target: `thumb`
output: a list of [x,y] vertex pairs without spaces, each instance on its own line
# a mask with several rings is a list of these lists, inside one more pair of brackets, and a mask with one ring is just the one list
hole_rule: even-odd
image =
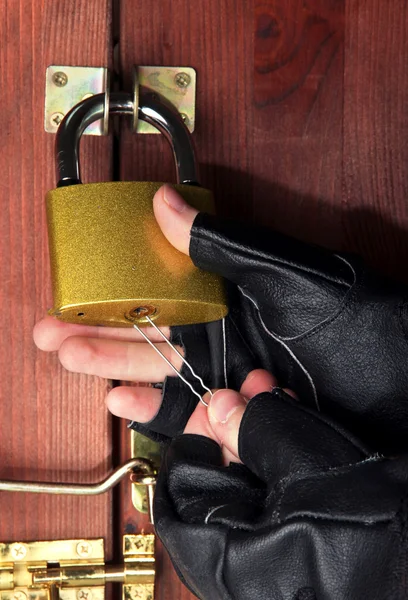
[[156,192],[153,202],[153,206],[155,217],[163,233],[169,242],[177,249],[185,254],[189,255],[190,233],[193,222],[198,212],[195,208],[191,207],[172,186],[165,184]]
[[224,448],[228,450],[237,457],[239,457],[238,446],[238,436],[242,418],[249,400],[241,394],[229,389],[223,389],[215,392],[209,402],[208,411],[208,417],[212,430]]

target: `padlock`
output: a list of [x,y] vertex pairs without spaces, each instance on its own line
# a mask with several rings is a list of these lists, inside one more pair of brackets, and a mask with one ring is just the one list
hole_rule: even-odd
[[[153,197],[162,182],[109,182],[81,184],[79,168],[79,143],[83,132],[90,123],[103,117],[106,110],[104,94],[98,94],[79,103],[65,117],[58,130],[56,144],[58,184],[46,197],[52,284],[54,305],[49,313],[66,322],[105,326],[129,326],[146,323],[150,319],[157,325],[180,325],[213,321],[223,318],[228,313],[222,278],[196,268],[190,259],[172,246],[163,235],[154,217],[152,203]],[[197,164],[190,134],[178,114],[157,95],[145,95],[141,97],[140,106],[135,108],[131,94],[120,92],[109,95],[109,114],[132,114],[138,109],[138,118],[150,123],[162,132],[171,144],[176,162],[179,182],[175,187],[188,203],[201,211],[213,212],[214,206],[211,192],[197,185]]]

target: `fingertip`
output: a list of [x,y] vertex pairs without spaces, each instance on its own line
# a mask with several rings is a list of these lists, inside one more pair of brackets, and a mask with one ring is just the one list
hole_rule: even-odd
[[35,324],[33,331],[33,340],[38,349],[45,351],[54,351],[58,349],[59,345],[59,322],[55,317],[47,316]]
[[214,394],[210,400],[208,410],[208,416],[211,428],[221,444],[235,456],[238,457],[238,437],[241,421],[247,405],[248,400],[241,394],[229,389],[219,390]]
[[177,249],[187,255],[189,255],[190,234],[191,228],[198,211],[186,203],[179,193],[169,184],[165,184],[156,193],[153,200],[153,208],[156,219],[163,233],[170,243]]
[[240,392],[246,397],[250,399],[263,392],[267,392],[269,391],[278,385],[277,379],[268,371],[263,369],[255,369],[249,373],[241,387]]
[[108,394],[106,398],[106,404],[109,411],[115,416],[143,423],[147,423],[153,419],[157,414],[160,408],[162,400],[161,391],[153,388],[139,387],[118,386],[112,389]]
[[33,329],[32,336],[33,334],[33,340],[36,346],[41,350],[45,350],[43,337],[42,334],[43,325],[42,324],[44,320],[45,319],[43,319],[38,322],[35,325]]
[[106,397],[105,401],[107,409],[115,416],[122,417],[122,404],[123,404],[121,399],[116,392],[117,388],[113,388]]

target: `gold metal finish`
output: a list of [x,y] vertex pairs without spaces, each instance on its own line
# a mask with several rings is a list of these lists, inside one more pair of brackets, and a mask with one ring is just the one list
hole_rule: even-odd
[[58,128],[64,117],[63,113],[57,112],[55,113],[53,113],[50,118],[51,125],[56,127],[57,128]]
[[0,491],[50,494],[67,495],[93,496],[107,492],[120,482],[127,474],[131,474],[131,480],[134,485],[146,486],[144,478],[148,476],[155,477],[155,472],[149,461],[139,457],[135,457],[128,461],[123,465],[111,473],[106,479],[101,482],[93,484],[77,484],[61,483],[20,481],[0,480]]
[[[82,324],[127,327],[148,322],[145,316],[135,317],[135,309],[148,306],[153,309],[151,319],[159,326],[203,323],[223,318],[228,313],[222,278],[196,268],[189,257],[174,249],[161,232],[153,214],[152,198],[162,184],[157,182],[105,182],[56,188],[47,194],[47,211],[54,306],[49,313],[63,321]],[[212,192],[203,188],[176,184],[177,189],[189,204],[204,212],[213,212]]]
[[[133,103],[134,107],[139,107],[140,91],[138,69],[135,65],[133,68]],[[138,110],[134,110],[133,115],[133,119],[132,128],[133,132],[138,132],[138,125],[139,121],[138,116]]]
[[[89,600],[105,600],[105,584],[110,582],[123,583],[122,599],[141,598],[145,600],[154,600],[155,561],[154,554],[154,535],[125,535],[123,539],[123,552],[124,564],[120,566],[105,565],[103,539],[85,540],[71,540],[6,544],[0,542],[0,600]],[[25,551],[22,556],[18,555],[22,547]]]
[[[153,468],[154,472],[157,471],[160,465],[160,445],[136,431],[130,429],[131,457],[143,457],[149,461]],[[131,476],[132,486],[132,501],[133,505],[138,511],[149,515],[150,522],[153,523],[153,498],[155,483],[155,479],[150,485],[143,485],[143,481],[139,478],[137,481],[133,475]],[[151,473],[146,474],[151,476]]]
[[177,86],[181,88],[185,88],[189,86],[191,82],[191,77],[188,73],[184,72],[180,72],[176,74],[175,78],[175,82]]
[[[178,111],[184,115],[183,120],[191,133],[194,131],[195,125],[196,91],[196,71],[189,67],[135,66],[134,87],[135,98],[138,98],[138,89],[141,87],[157,93],[166,98]],[[134,124],[135,131],[138,133],[144,133],[155,134],[159,133],[157,129],[147,123],[140,121],[136,118]],[[138,102],[134,105],[138,106]]]
[[67,84],[68,80],[67,74],[65,72],[61,71],[57,71],[53,74],[52,78],[52,82],[58,87],[63,87]]
[[[76,104],[86,97],[96,94],[105,92],[107,97],[109,90],[109,73],[106,67],[87,67],[50,65],[46,71],[46,79],[44,124],[45,132],[56,133],[59,125],[65,115]],[[85,135],[103,135],[107,134],[108,119],[106,118],[90,125],[85,131]],[[105,102],[105,117],[109,114]]]

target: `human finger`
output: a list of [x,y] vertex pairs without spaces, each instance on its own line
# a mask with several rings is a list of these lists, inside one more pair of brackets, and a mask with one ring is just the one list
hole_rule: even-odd
[[146,423],[152,420],[159,410],[162,400],[162,395],[161,390],[147,387],[140,387],[118,386],[110,391],[106,399],[107,407],[111,413],[119,417],[142,423]]
[[[33,332],[34,342],[39,349],[46,351],[57,351],[65,340],[70,337],[83,337],[99,339],[107,339],[140,342],[145,341],[138,331],[132,327],[125,328],[101,327],[67,323],[60,321],[54,317],[46,316],[35,325]],[[147,327],[142,329],[153,342],[163,341],[161,337],[153,327]],[[170,335],[170,331],[169,327],[162,327],[161,329],[168,339]]]
[[[78,337],[69,337],[61,345],[58,355],[61,363],[67,370],[112,379],[140,382],[160,382],[170,375],[174,375],[174,371],[149,345],[130,342],[106,339],[98,339]],[[170,346],[163,342],[155,345],[177,370],[181,368],[182,360]],[[184,352],[181,348],[176,346],[180,353]]]

